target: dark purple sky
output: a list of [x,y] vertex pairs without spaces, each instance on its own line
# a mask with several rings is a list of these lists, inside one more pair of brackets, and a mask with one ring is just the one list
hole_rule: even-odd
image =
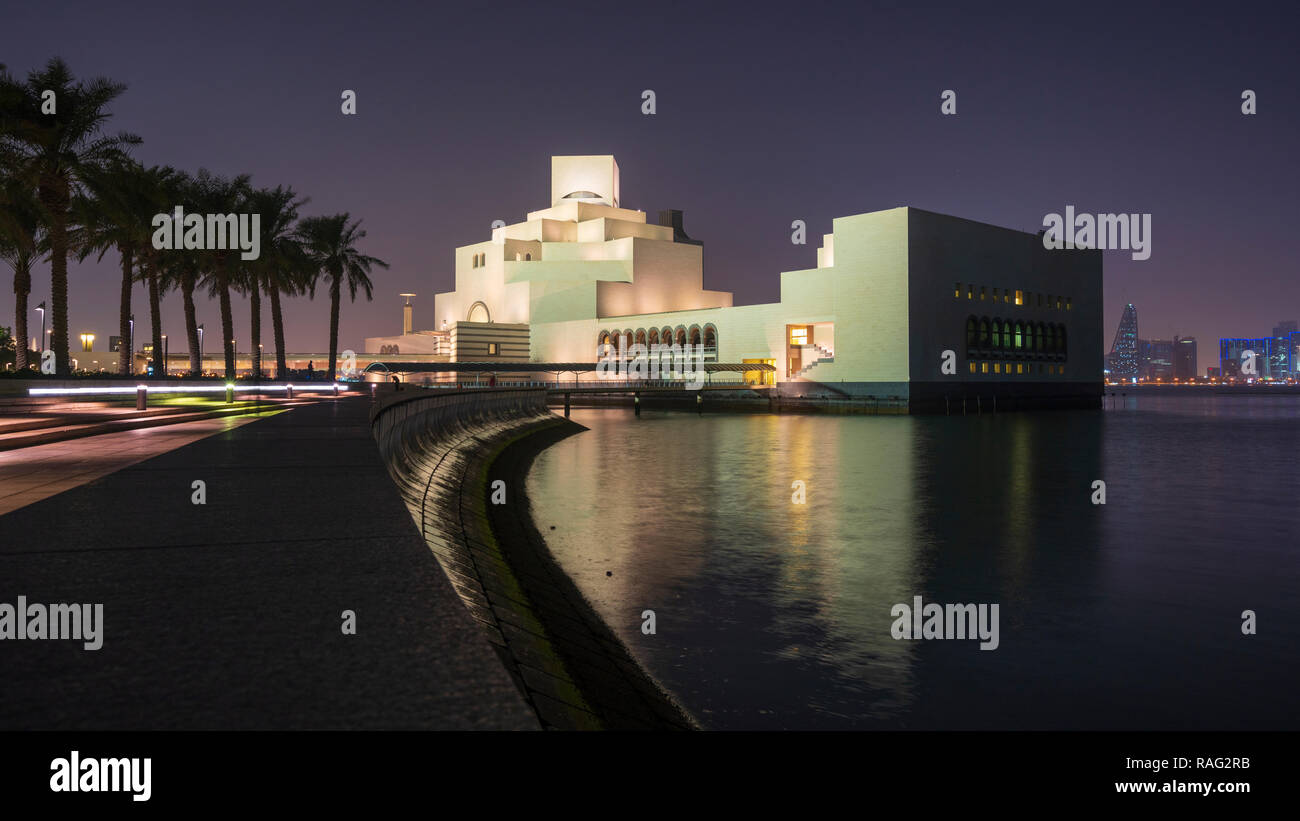
[[[453,246],[487,239],[492,219],[513,222],[548,203],[550,154],[613,153],[621,166],[623,205],[651,213],[668,206],[685,210],[687,231],[705,243],[705,287],[735,291],[738,305],[778,299],[778,272],[814,266],[817,241],[833,217],[908,205],[1029,231],[1070,203],[1082,212],[1151,212],[1154,253],[1143,263],[1120,251],[1106,254],[1106,346],[1126,302],[1138,305],[1142,337],[1197,336],[1202,367],[1216,362],[1218,337],[1267,335],[1277,320],[1300,317],[1294,245],[1300,100],[1295,13],[1286,5],[1206,4],[1148,9],[1091,3],[1061,8],[964,3],[947,10],[908,3],[785,4],[766,12],[762,3],[551,3],[397,6],[321,1],[306,3],[7,3],[0,32],[0,60],[20,76],[58,54],[81,76],[104,75],[128,84],[110,125],[144,137],[135,155],[146,163],[247,174],[259,185],[287,184],[311,198],[305,214],[350,211],[370,231],[363,248],[393,265],[376,275],[376,302],[344,306],[340,346],[360,348],[363,336],[400,331],[399,291],[416,291],[416,327],[432,326],[432,294],[453,287]],[[116,259],[71,269],[72,332],[116,333]],[[329,303],[319,297],[287,309],[289,350],[324,350]],[[164,304],[165,331],[183,334],[179,296]],[[809,224],[809,245],[791,246],[789,224],[798,217]],[[939,115],[940,91],[958,91],[958,116]],[[340,92],[358,91],[358,116],[340,114]],[[12,324],[13,293],[0,288],[0,324]],[[48,266],[35,275],[33,305],[48,296]],[[1260,113],[1243,117],[1239,94],[1255,89]],[[248,311],[240,301],[235,319],[242,350],[248,337]],[[656,90],[658,114],[640,114],[641,91]],[[202,303],[199,321],[220,322],[214,305]],[[138,291],[136,317],[147,317],[147,302]]]

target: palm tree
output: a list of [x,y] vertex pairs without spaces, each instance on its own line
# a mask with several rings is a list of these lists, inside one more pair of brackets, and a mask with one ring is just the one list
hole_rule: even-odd
[[[201,284],[206,286],[209,296],[219,299],[222,325],[222,343],[225,356],[225,374],[227,379],[234,380],[236,372],[231,288],[239,284],[241,263],[239,248],[210,249],[202,253],[204,260],[201,264]],[[247,212],[247,197],[251,192],[248,174],[228,179],[213,174],[201,168],[194,182],[198,201],[194,213],[221,214]]]
[[13,287],[15,296],[15,370],[22,370],[28,366],[28,299],[31,289],[31,268],[46,252],[38,207],[33,191],[13,177],[0,177],[0,258],[10,265],[14,273]]
[[[56,358],[56,372],[60,375],[70,374],[68,327],[68,294],[67,267],[72,203],[94,168],[121,158],[128,147],[140,143],[140,137],[130,134],[105,135],[102,130],[110,116],[106,107],[126,90],[124,85],[100,77],[84,82],[75,80],[65,62],[53,57],[43,70],[31,72],[6,113],[4,127],[0,128],[0,151],[14,176],[35,187],[51,250],[51,283],[52,345]],[[53,90],[56,113],[41,112],[42,94]],[[5,80],[10,96],[15,92],[13,81]]]
[[74,210],[82,227],[78,232],[79,255],[82,259],[98,250],[100,260],[109,249],[118,251],[122,272],[119,321],[119,331],[124,342],[120,349],[119,372],[124,375],[131,374],[130,326],[132,285],[137,277],[148,285],[155,352],[161,353],[161,324],[158,298],[161,252],[152,247],[152,216],[168,208],[166,189],[175,173],[171,168],[153,166],[147,169],[129,158],[122,158],[90,171],[86,179],[86,188],[91,197],[79,198]]
[[41,232],[34,187],[14,177],[8,165],[15,158],[5,150],[9,144],[4,135],[12,131],[11,113],[19,110],[23,90],[8,74],[0,63],[0,258],[10,265],[14,272],[15,314],[15,370],[25,369],[28,364],[27,300],[31,290],[31,268],[39,255]]
[[265,286],[270,295],[273,326],[274,342],[276,349],[276,373],[278,379],[285,379],[287,374],[287,363],[281,302],[281,295],[301,295],[308,291],[310,280],[311,261],[303,246],[295,234],[293,242],[284,245],[285,264],[272,272]]
[[318,278],[323,277],[328,281],[331,301],[328,380],[334,380],[337,361],[337,344],[341,289],[346,282],[351,300],[355,301],[358,288],[363,289],[368,301],[372,299],[373,284],[368,277],[373,266],[390,267],[383,260],[362,254],[356,247],[357,242],[366,236],[366,232],[360,229],[361,220],[349,224],[350,214],[343,213],[331,216],[313,217],[302,220],[299,226],[299,232],[311,262],[311,276],[309,291],[313,297]]
[[261,375],[261,294],[263,290],[271,296],[277,358],[277,378],[285,379],[285,359],[283,345],[283,328],[279,302],[281,279],[292,290],[292,274],[302,267],[305,257],[294,229],[299,207],[306,203],[289,188],[278,186],[274,189],[256,189],[249,198],[249,211],[260,215],[260,258],[244,263],[243,289],[249,296],[251,313],[253,373]]
[[[202,375],[202,369],[194,294],[207,260],[200,253],[169,254],[161,255],[158,263],[162,278],[172,287],[176,287],[182,292],[184,317],[189,355],[189,375],[197,377]],[[175,171],[162,185],[163,200],[171,207],[181,205],[186,213],[201,213],[201,201],[203,194],[196,179],[181,171]]]

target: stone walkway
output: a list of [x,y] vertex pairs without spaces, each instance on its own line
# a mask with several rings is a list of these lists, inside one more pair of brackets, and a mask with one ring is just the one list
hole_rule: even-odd
[[[202,729],[247,728],[536,729],[538,722],[445,577],[405,510],[370,435],[368,397],[323,401],[217,433],[0,516],[0,604],[18,601],[104,603],[103,649],[89,652],[73,641],[0,641],[0,729]],[[341,633],[344,610],[356,612],[356,636]],[[191,503],[195,480],[206,482],[206,505]],[[72,448],[95,448],[101,436],[65,444]]]

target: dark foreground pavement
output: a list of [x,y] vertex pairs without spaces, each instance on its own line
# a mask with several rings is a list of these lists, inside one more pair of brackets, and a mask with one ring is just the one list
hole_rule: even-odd
[[[0,604],[15,605],[20,594],[30,603],[104,603],[103,648],[88,652],[79,641],[0,640],[0,729],[446,728],[533,729],[538,723],[435,561],[399,497],[369,432],[369,398],[331,401],[295,409],[186,446],[0,517]],[[206,481],[206,505],[192,504],[192,482]],[[356,612],[356,636],[341,633],[344,610]]]

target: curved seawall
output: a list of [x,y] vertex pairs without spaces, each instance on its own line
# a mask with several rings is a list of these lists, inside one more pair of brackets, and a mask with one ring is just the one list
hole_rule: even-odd
[[430,390],[390,395],[371,415],[373,433],[408,509],[440,565],[544,727],[566,729],[689,729],[694,724],[643,670],[555,562],[533,524],[523,486],[528,468],[539,450],[584,428],[547,410],[545,389]]

